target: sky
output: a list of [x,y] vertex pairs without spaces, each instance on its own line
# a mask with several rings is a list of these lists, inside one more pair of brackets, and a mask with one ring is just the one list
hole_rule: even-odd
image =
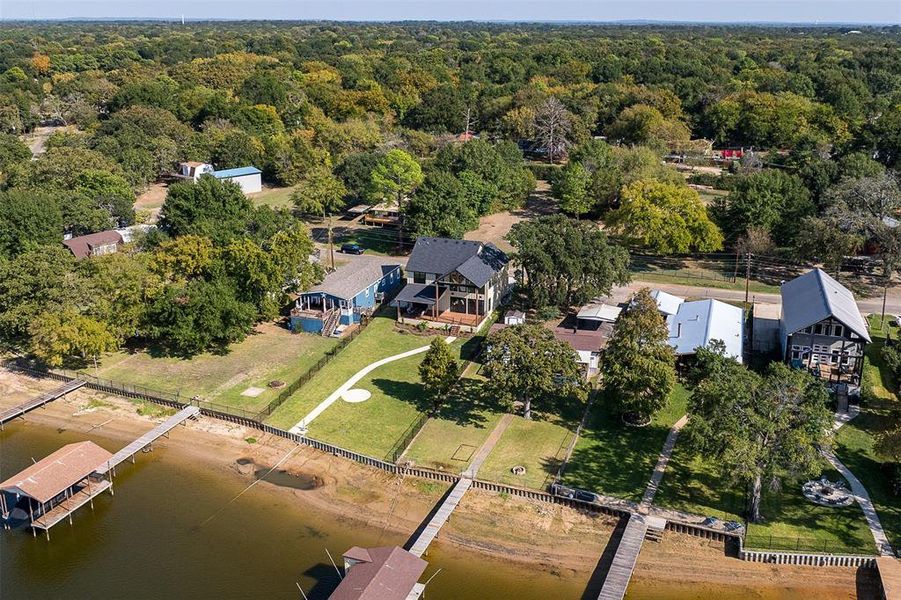
[[270,0],[167,0],[145,1],[120,0],[0,0],[0,19],[131,18],[179,19],[182,15],[187,19],[260,19],[381,21],[422,20],[456,21],[465,20],[494,21],[611,21],[634,20],[715,22],[831,23],[901,23],[901,0],[556,0],[535,1],[531,0]]

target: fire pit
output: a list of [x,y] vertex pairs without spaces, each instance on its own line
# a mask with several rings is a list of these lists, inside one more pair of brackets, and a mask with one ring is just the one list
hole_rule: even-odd
[[850,491],[846,489],[843,482],[832,482],[824,477],[819,480],[815,480],[809,481],[802,486],[802,490],[805,497],[812,502],[825,506],[834,507],[841,507],[850,505],[854,502],[854,498]]

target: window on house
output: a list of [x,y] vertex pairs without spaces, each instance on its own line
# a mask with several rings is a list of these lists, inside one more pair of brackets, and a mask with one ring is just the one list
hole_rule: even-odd
[[844,329],[843,325],[834,325],[833,328],[833,336],[840,337],[842,337],[844,333]]
[[841,364],[846,365],[848,365],[850,362],[850,356],[847,355],[843,355],[841,359]]
[[795,360],[800,358],[800,352],[796,350],[793,350],[791,354],[791,358]]
[[812,333],[812,327],[807,327],[803,329],[803,332],[808,334]]
[[414,283],[423,284],[425,283],[425,273],[421,272],[414,272],[413,277],[413,279]]
[[823,325],[821,324],[816,324],[814,327],[814,333],[815,335],[819,335],[823,334]]

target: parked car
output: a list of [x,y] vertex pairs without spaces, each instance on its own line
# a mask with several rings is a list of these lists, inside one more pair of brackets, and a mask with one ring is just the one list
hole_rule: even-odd
[[364,249],[358,244],[354,243],[346,243],[341,246],[340,250],[342,253],[360,255],[364,253]]
[[594,503],[599,501],[599,496],[595,493],[583,490],[577,490],[575,495],[575,499],[586,502]]
[[572,488],[567,487],[556,483],[551,486],[550,490],[551,494],[568,498],[574,498],[576,491]]

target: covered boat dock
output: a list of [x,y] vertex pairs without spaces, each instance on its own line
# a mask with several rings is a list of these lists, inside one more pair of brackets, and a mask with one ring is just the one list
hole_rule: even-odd
[[7,526],[13,509],[22,505],[24,501],[28,522],[35,535],[38,529],[43,529],[49,541],[49,528],[68,518],[70,522],[74,511],[88,504],[93,507],[93,499],[108,489],[112,495],[112,482],[106,477],[97,473],[98,469],[112,457],[111,453],[90,441],[85,441],[67,445],[28,467],[0,484],[0,510]]

